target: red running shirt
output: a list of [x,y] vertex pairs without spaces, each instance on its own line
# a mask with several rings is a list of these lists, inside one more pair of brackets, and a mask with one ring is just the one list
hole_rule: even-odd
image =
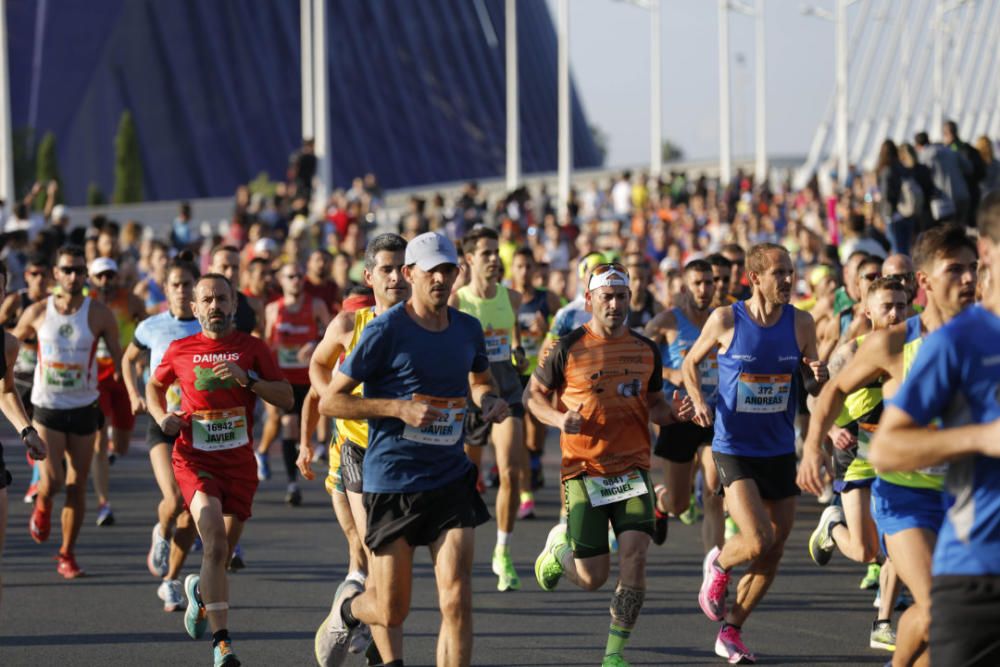
[[307,297],[298,311],[291,311],[283,301],[279,303],[276,320],[272,328],[269,342],[276,358],[278,366],[286,379],[293,385],[309,385],[310,381],[308,372],[309,358],[304,361],[299,359],[299,352],[306,345],[317,341],[319,336],[318,326],[314,312],[313,300]]

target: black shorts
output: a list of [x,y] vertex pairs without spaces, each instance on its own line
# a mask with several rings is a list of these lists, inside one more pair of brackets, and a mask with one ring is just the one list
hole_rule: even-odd
[[931,596],[930,657],[933,665],[944,665],[950,667],[993,667],[1000,664],[1000,633],[996,632],[1000,624],[1000,575],[939,575],[933,577]]
[[152,417],[150,417],[147,432],[147,445],[152,448],[160,444],[166,444],[172,448],[177,436],[170,436],[166,435]]
[[768,457],[751,457],[734,455],[712,452],[719,474],[721,487],[718,494],[723,495],[724,489],[736,481],[743,479],[752,479],[756,484],[762,499],[775,501],[800,495],[801,491],[796,483],[797,470],[796,466],[797,460],[795,453]]
[[478,473],[475,466],[471,466],[466,474],[440,488],[425,492],[407,493],[363,493],[363,501],[367,516],[367,531],[365,543],[374,552],[402,537],[413,547],[433,544],[444,531],[455,528],[475,527],[488,521],[490,516],[486,506],[476,489]]
[[340,471],[342,484],[346,491],[357,493],[363,493],[363,462],[367,450],[349,440],[345,440],[341,445],[340,460]]
[[294,404],[291,410],[287,414],[301,415],[307,395],[312,385],[291,384],[293,390]]
[[689,421],[676,423],[661,427],[654,448],[654,455],[674,463],[687,463],[693,460],[699,447],[712,444],[715,429],[703,427]]
[[6,468],[3,453],[3,447],[1,442],[0,444],[0,490],[4,489],[12,483],[13,479],[11,474]]
[[[480,447],[488,445],[493,423],[485,421],[482,416],[482,411],[470,402],[468,402],[464,422],[464,440],[467,445]],[[523,403],[517,403],[509,404],[511,418],[524,418],[525,413]]]
[[64,433],[83,436],[94,434],[103,425],[104,417],[95,400],[93,404],[79,408],[67,409],[53,409],[36,406],[33,419],[45,428]]

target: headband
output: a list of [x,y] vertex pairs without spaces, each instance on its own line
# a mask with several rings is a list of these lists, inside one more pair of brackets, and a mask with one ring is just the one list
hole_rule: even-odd
[[588,291],[592,291],[599,288],[609,286],[620,286],[629,287],[629,279],[627,275],[617,270],[612,269],[602,273],[592,275],[588,285]]

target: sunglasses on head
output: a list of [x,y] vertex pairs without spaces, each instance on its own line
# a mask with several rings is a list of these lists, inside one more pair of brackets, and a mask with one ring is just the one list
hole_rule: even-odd
[[615,271],[623,273],[627,271],[623,265],[617,262],[610,262],[606,263],[597,264],[591,271],[592,276],[598,276],[608,272],[609,271]]

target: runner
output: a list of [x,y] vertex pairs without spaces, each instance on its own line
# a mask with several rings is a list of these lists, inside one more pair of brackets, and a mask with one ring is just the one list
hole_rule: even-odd
[[[241,291],[237,291],[237,302],[234,320],[234,328],[238,331],[259,336],[263,334],[263,329],[265,321],[264,312],[264,306],[260,299],[246,295]],[[211,257],[210,272],[221,274],[238,290],[240,283],[240,259],[238,249],[232,246],[216,246],[212,251]]]
[[[848,558],[859,563],[876,565],[879,552],[877,529],[871,514],[871,486],[877,475],[868,460],[870,442],[882,413],[882,383],[880,377],[868,385],[850,393],[844,391],[840,371],[856,354],[866,336],[861,336],[839,348],[830,360],[831,380],[813,404],[809,428],[804,441],[804,457],[827,456],[821,452],[826,436],[833,442],[834,478],[833,489],[841,498],[841,503],[826,508],[808,543],[810,555],[817,564],[826,565],[836,546]],[[869,286],[864,315],[871,320],[874,331],[881,331],[906,319],[907,293],[901,282],[881,277]],[[893,580],[880,590],[880,608],[870,634],[870,647],[891,650],[895,649],[895,634],[891,629],[890,616],[895,600],[895,570],[888,563],[886,577]]]
[[[310,377],[312,388],[303,411],[304,424],[298,464],[306,479],[313,479],[310,422],[313,429],[319,416],[318,397],[326,391],[340,357],[352,352],[367,324],[393,306],[406,300],[411,292],[402,274],[406,242],[400,235],[382,234],[369,241],[365,257],[365,281],[374,291],[375,305],[348,313],[346,301],[345,310],[333,320],[313,354],[310,363]],[[365,549],[366,512],[362,501],[363,481],[362,465],[368,444],[368,423],[364,420],[337,420],[337,437],[330,447],[330,466],[326,481],[326,487],[331,496],[337,519],[348,541],[350,556],[349,571],[345,580],[353,580],[364,586],[367,578],[369,557]],[[315,651],[319,665],[326,665],[334,650],[335,635],[331,634],[329,624],[325,621],[316,632]],[[372,626],[377,651],[390,653],[392,645],[383,627]],[[352,643],[351,652],[362,650],[367,642]],[[363,384],[354,389],[355,396],[363,396]],[[398,634],[402,629],[395,628],[391,631]]]
[[67,244],[56,252],[56,274],[59,292],[25,309],[14,333],[23,342],[33,338],[38,340],[38,357],[30,402],[35,406],[33,420],[41,438],[48,445],[49,455],[44,462],[38,494],[29,524],[29,532],[37,543],[45,542],[49,537],[54,496],[66,486],[66,503],[61,513],[62,543],[58,555],[57,571],[65,578],[76,578],[84,574],[75,560],[75,546],[84,518],[86,499],[86,483],[94,451],[94,441],[102,416],[98,403],[97,374],[94,362],[94,350],[99,340],[104,340],[110,355],[114,375],[118,374],[121,355],[118,337],[118,324],[108,306],[83,295],[87,272],[83,248]]
[[[556,347],[543,357],[526,392],[530,407],[542,422],[561,430],[562,457],[561,478],[569,516],[568,525],[556,524],[535,564],[536,579],[543,590],[552,591],[563,575],[585,590],[598,590],[609,577],[610,558],[606,527],[610,521],[618,540],[620,573],[611,602],[611,623],[602,666],[607,667],[627,666],[622,653],[636,623],[646,594],[645,559],[653,529],[653,503],[649,474],[650,460],[649,421],[665,426],[679,419],[664,397],[660,355],[654,343],[628,328],[629,277],[621,264],[605,264],[595,267],[586,293],[592,320],[560,340]],[[558,404],[570,409],[553,408],[553,396],[558,397]],[[686,418],[690,418],[690,404],[686,405]]]
[[326,249],[317,249],[310,254],[307,261],[304,287],[305,295],[322,300],[327,307],[332,316],[337,314],[341,307],[342,294],[331,276],[332,257]]
[[[933,556],[933,573],[929,661],[935,665],[1000,665],[1000,636],[994,631],[1000,624],[1000,523],[996,522],[1000,512],[1000,440],[997,429],[1000,406],[997,396],[1000,367],[997,363],[996,342],[1000,337],[1000,288],[993,282],[986,287],[984,304],[968,308],[926,339],[898,393],[890,400],[871,448],[872,463],[884,472],[901,472],[948,466],[945,495],[947,510]],[[995,271],[1000,253],[1000,192],[994,191],[984,198],[978,211],[979,255],[985,268]],[[940,428],[927,428],[939,420]]]
[[[714,547],[721,547],[724,541],[724,511],[722,498],[713,492],[718,486],[718,473],[709,453],[698,453],[701,447],[712,444],[713,430],[688,421],[661,427],[653,452],[664,461],[664,483],[656,486],[654,543],[661,545],[666,541],[668,529],[668,514],[680,515],[696,502],[691,488],[696,459],[702,471],[705,491],[702,495],[705,513],[702,529],[702,541],[706,553]],[[666,361],[663,369],[664,391],[672,394],[676,388],[683,392],[684,380],[681,369],[683,361],[712,311],[715,287],[712,266],[704,260],[693,260],[684,267],[684,304],[660,313],[646,327],[646,335],[658,345]],[[714,406],[718,389],[718,363],[713,353],[703,363],[700,375],[703,396],[710,406]]]
[[279,271],[278,278],[283,297],[268,304],[265,313],[265,338],[275,354],[277,363],[285,378],[292,385],[295,401],[291,410],[279,414],[282,437],[282,451],[288,482],[285,502],[292,506],[299,506],[302,501],[301,492],[297,484],[297,472],[298,442],[300,434],[300,417],[305,399],[309,391],[309,360],[320,336],[320,332],[325,330],[330,318],[326,305],[320,299],[306,296],[303,287],[304,272],[296,264],[285,264]]
[[134,287],[134,294],[143,301],[148,317],[168,311],[168,300],[166,293],[167,270],[170,262],[169,250],[163,242],[156,240],[151,240],[148,263],[150,272]]
[[[476,319],[446,306],[459,269],[455,246],[444,236],[429,231],[414,238],[406,248],[404,274],[414,290],[410,298],[369,323],[357,344],[321,398],[320,410],[344,418],[369,420],[369,445],[364,464],[364,503],[367,514],[365,543],[372,553],[370,568],[376,588],[363,592],[356,582],[348,581],[341,585],[326,623],[334,649],[327,664],[341,665],[351,638],[362,624],[386,626],[395,639],[390,651],[380,651],[385,666],[403,665],[402,636],[391,631],[401,628],[410,608],[415,547],[429,545],[440,599],[442,619],[436,665],[470,665],[472,653],[472,602],[473,528],[488,520],[488,511],[475,488],[476,470],[463,451],[463,421],[467,396],[483,409],[485,421],[500,422],[508,416],[507,404],[494,394],[482,327]],[[364,399],[351,394],[359,383],[364,383]]]
[[625,256],[625,265],[628,272],[631,288],[631,298],[628,315],[628,326],[638,333],[642,333],[647,325],[662,308],[654,297],[650,289],[652,281],[651,268],[648,260],[640,253],[632,253]]
[[843,311],[842,316],[850,312],[850,321],[842,332],[839,340],[839,344],[845,344],[871,331],[872,327],[871,320],[866,315],[867,294],[872,284],[882,276],[882,270],[883,260],[873,256],[862,261],[858,266],[857,281],[859,300],[850,311]]
[[[531,248],[523,247],[515,251],[511,266],[512,289],[521,296],[521,305],[518,311],[518,320],[521,344],[525,351],[527,367],[521,375],[522,386],[526,386],[538,362],[538,356],[549,327],[550,320],[559,308],[559,298],[549,290],[535,286],[535,279],[539,271]],[[525,442],[529,457],[528,466],[522,468],[520,483],[521,493],[517,519],[534,518],[534,491],[543,481],[541,461],[547,429],[527,409],[524,421],[525,429]]]
[[509,405],[510,417],[502,422],[492,423],[482,417],[482,412],[472,404],[466,410],[464,432],[467,452],[477,468],[481,468],[483,448],[492,440],[498,472],[499,486],[496,497],[497,540],[492,556],[492,570],[498,578],[497,589],[503,591],[520,589],[521,584],[510,554],[510,543],[520,503],[520,475],[527,462],[524,438],[522,387],[519,376],[527,367],[524,348],[520,344],[520,334],[516,316],[521,306],[521,295],[499,284],[503,269],[498,252],[498,236],[494,230],[484,227],[476,227],[464,237],[462,244],[464,255],[469,267],[470,283],[452,294],[450,305],[478,319],[484,331],[491,374],[498,386],[499,396]]
[[[96,522],[98,526],[111,526],[115,521],[109,498],[109,478],[110,474],[109,439],[112,456],[125,456],[128,451],[132,430],[135,424],[135,416],[131,410],[127,389],[121,377],[116,373],[120,360],[113,359],[106,344],[100,342],[96,350],[98,373],[99,406],[102,414],[101,424],[95,443],[93,466],[93,483],[99,504]],[[146,317],[146,310],[142,300],[130,291],[118,285],[118,266],[114,259],[100,257],[91,262],[89,272],[93,288],[90,293],[93,299],[107,305],[114,315],[118,326],[120,345],[127,345],[131,342],[137,323]],[[105,420],[110,421],[109,428],[105,428]]]
[[733,272],[732,267],[732,262],[718,252],[707,257],[706,260],[712,268],[713,277],[715,288],[715,296],[712,305],[713,308],[730,305],[736,302],[737,298],[730,293],[732,276]]
[[[927,306],[923,312],[899,325],[869,335],[848,364],[840,371],[837,383],[838,394],[847,395],[883,378],[883,397],[891,397],[907,373],[927,333],[937,329],[974,301],[977,259],[974,244],[963,228],[955,226],[937,226],[921,234],[913,247],[918,280],[927,295]],[[880,545],[893,564],[898,576],[911,592],[915,603],[899,618],[894,665],[910,664],[925,653],[929,624],[931,555],[942,518],[943,509],[940,491],[943,485],[943,470],[930,468],[916,473],[884,472],[872,485],[872,514],[879,533]],[[804,490],[814,493],[824,485],[823,456],[813,448],[803,452],[798,481]],[[839,414],[840,406],[836,400],[830,406],[830,414]],[[828,516],[829,523],[835,523],[836,517]]]
[[[179,575],[196,535],[193,519],[186,508],[171,465],[171,454],[176,437],[165,435],[156,422],[150,419],[146,439],[154,475],[162,495],[157,511],[158,521],[154,524],[147,565],[152,575],[163,580],[156,591],[167,613],[184,606],[183,590]],[[201,325],[192,311],[193,291],[197,273],[193,265],[180,259],[175,259],[167,266],[164,286],[168,303],[168,311],[151,317],[140,323],[123,357],[122,372],[133,414],[146,411],[145,393],[140,380],[141,368],[157,368],[171,342],[201,332]],[[167,392],[167,412],[180,409],[179,387],[174,383]]]
[[[786,540],[793,524],[797,494],[794,421],[800,387],[814,394],[828,377],[826,365],[816,359],[816,336],[812,316],[789,305],[795,273],[787,250],[773,243],[753,246],[747,257],[747,274],[753,290],[750,299],[716,309],[709,317],[697,341],[686,356],[682,369],[684,385],[694,404],[696,423],[706,428],[715,425],[712,449],[729,510],[740,531],[719,548],[713,548],[704,559],[704,577],[698,603],[712,621],[723,621],[715,644],[716,654],[733,662],[757,660],[740,638],[743,624],[767,591],[776,574]],[[713,411],[701,389],[699,364],[707,358],[718,345],[719,385],[718,403]],[[750,563],[738,586],[735,604],[727,610],[726,598],[731,568],[744,563]]]
[[[193,311],[202,326],[202,332],[171,343],[146,386],[147,409],[165,436],[177,436],[172,458],[174,474],[186,504],[193,517],[204,546],[200,575],[187,575],[184,588],[188,601],[184,622],[188,635],[195,639],[202,637],[207,623],[212,629],[215,666],[232,667],[239,665],[228,632],[228,582],[225,568],[250,513],[257,484],[256,465],[252,455],[253,409],[258,397],[288,410],[295,401],[289,383],[283,379],[271,353],[262,341],[234,329],[233,319],[236,311],[235,290],[224,276],[209,273],[201,277],[195,285]],[[166,412],[167,389],[176,382],[181,386],[181,411]]]
[[738,300],[744,300],[750,297],[751,289],[746,280],[745,267],[746,254],[744,248],[737,243],[730,243],[723,246],[721,250],[721,255],[731,262],[731,269],[730,292],[736,296]]
[[896,254],[888,257],[882,264],[881,271],[883,277],[893,279],[901,283],[907,293],[907,318],[919,313],[921,308],[913,304],[918,288],[915,269],[912,259],[908,255]]
[[[0,367],[0,410],[19,434],[31,457],[36,461],[42,462],[47,456],[47,448],[32,425],[15,385],[14,365],[22,344],[0,326],[4,348],[2,363]],[[7,488],[14,480],[5,465],[2,444],[0,444],[0,601],[2,601],[2,563],[8,512],[8,495]],[[6,285],[7,267],[0,259],[0,300],[4,299]]]

